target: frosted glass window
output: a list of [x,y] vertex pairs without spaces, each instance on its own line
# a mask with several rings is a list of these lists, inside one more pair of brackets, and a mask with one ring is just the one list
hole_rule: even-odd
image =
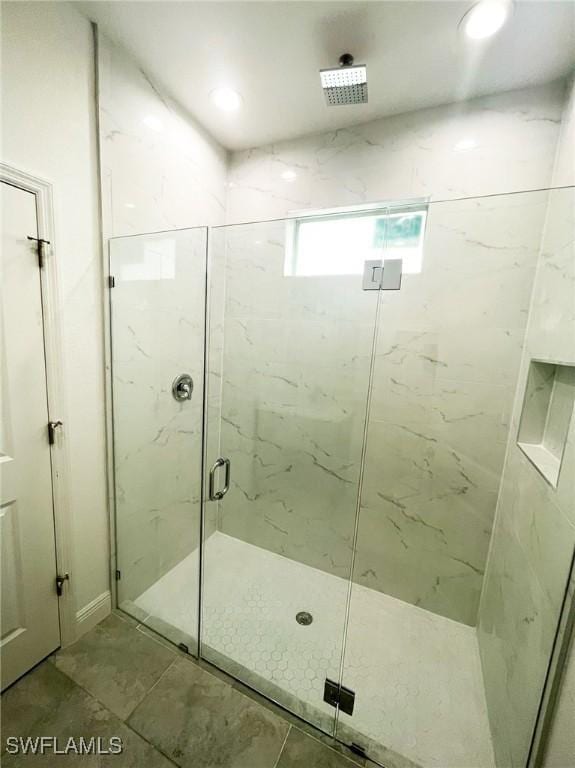
[[386,213],[382,210],[298,219],[291,223],[292,231],[284,271],[287,276],[318,276],[362,274],[367,259],[403,259],[403,273],[420,273],[422,268],[426,209],[405,212]]

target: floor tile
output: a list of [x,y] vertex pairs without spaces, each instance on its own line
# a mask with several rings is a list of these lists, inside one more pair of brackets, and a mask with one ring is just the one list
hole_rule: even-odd
[[4,693],[1,700],[2,716],[2,749],[8,736],[27,737],[48,736],[57,737],[59,748],[63,748],[70,736],[78,740],[81,735],[87,741],[93,737],[102,740],[102,745],[107,746],[112,736],[121,738],[123,747],[121,755],[56,755],[52,752],[42,755],[20,755],[4,754],[2,758],[2,768],[19,768],[23,766],[41,766],[45,768],[75,768],[79,766],[87,768],[173,768],[173,764],[108,710],[99,702],[48,662],[44,662]]
[[64,707],[70,698],[76,695],[78,689],[71,679],[54,668],[52,664],[44,662],[26,675],[2,694],[1,700],[2,750],[4,750],[6,736],[24,734],[32,732],[51,716],[55,708],[60,709]]
[[129,724],[183,768],[274,768],[289,730],[287,723],[240,693],[231,686],[185,659],[177,659],[130,717]]
[[73,645],[56,654],[53,664],[92,694],[121,719],[127,718],[176,657],[168,648],[140,632],[130,623],[113,614]]
[[276,768],[355,768],[357,764],[330,748],[326,746],[319,741],[292,727]]

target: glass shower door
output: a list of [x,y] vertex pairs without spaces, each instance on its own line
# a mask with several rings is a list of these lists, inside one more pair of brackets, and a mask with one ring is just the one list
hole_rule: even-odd
[[111,291],[111,327],[114,440],[115,526],[118,607],[178,644],[184,644],[192,654],[197,654],[201,496],[201,481],[207,229],[198,228],[111,239],[110,244],[110,269],[115,281]]
[[378,291],[362,290],[364,253],[355,236],[370,250],[381,251],[372,223],[327,217],[225,226],[210,231],[210,307],[206,487],[212,491],[205,506],[201,654],[205,658],[325,731],[333,733],[335,708],[324,701],[326,685],[339,683],[352,554]]
[[[548,191],[429,203],[421,258],[403,273],[401,291],[381,294],[342,683],[356,692],[354,714],[338,713],[337,738],[362,745],[370,757],[383,764],[422,765],[438,768],[493,768],[495,747],[499,765],[524,765],[553,639],[570,557],[556,541],[548,562],[564,557],[561,587],[549,578],[545,595],[529,576],[532,567],[520,547],[534,548],[539,559],[554,536],[569,543],[557,520],[543,522],[541,495],[526,469],[526,494],[516,477],[502,486],[496,523],[495,514],[509,439],[508,473],[517,437],[518,415],[512,412],[517,384],[526,373],[522,352],[542,231],[548,209]],[[567,251],[568,236],[562,230],[555,245]],[[501,757],[505,747],[516,752],[514,759]],[[491,560],[487,556],[495,524]],[[395,246],[389,237],[387,252]]]

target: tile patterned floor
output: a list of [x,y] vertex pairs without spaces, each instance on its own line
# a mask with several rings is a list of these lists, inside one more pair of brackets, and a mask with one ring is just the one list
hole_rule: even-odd
[[[2,765],[6,768],[25,766],[112,768],[302,768],[355,768],[368,762],[354,757],[339,745],[330,745],[312,735],[307,726],[298,724],[272,705],[263,704],[239,685],[152,636],[148,629],[113,614],[73,645],[40,664],[4,693],[1,699],[2,743]],[[62,744],[69,737],[121,737],[123,744],[122,754],[91,757],[72,755],[12,755],[5,752],[7,736],[47,736],[56,736]]]
[[[373,759],[396,768],[423,764],[427,768],[491,768],[494,764],[475,629],[356,584],[353,588],[343,679],[343,684],[357,692],[353,717],[339,716],[338,737],[343,741],[361,743]],[[218,532],[207,540],[204,567],[203,653],[206,658],[269,696],[297,714],[329,732],[333,732],[334,711],[322,701],[325,678],[339,679],[348,591],[347,581]],[[189,598],[189,584],[194,584],[198,554],[191,554],[136,600],[136,605],[145,621],[163,621],[192,636],[196,631],[196,607]],[[299,610],[309,611],[315,618],[310,626],[301,626],[294,619]]]

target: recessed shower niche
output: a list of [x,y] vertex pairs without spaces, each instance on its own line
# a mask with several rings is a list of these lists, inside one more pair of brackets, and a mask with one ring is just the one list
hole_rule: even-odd
[[575,366],[531,360],[517,442],[520,448],[543,476],[553,487],[557,486],[560,470],[575,400]]

